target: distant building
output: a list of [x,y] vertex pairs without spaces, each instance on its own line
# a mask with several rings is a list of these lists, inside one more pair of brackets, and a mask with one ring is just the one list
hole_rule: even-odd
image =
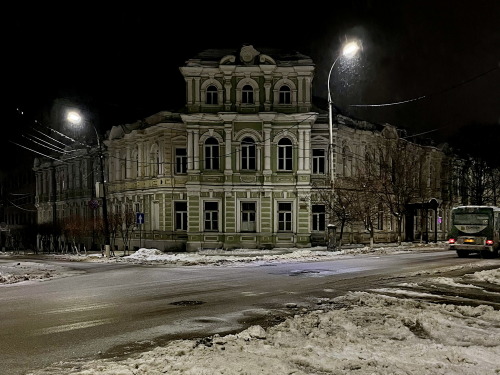
[[35,206],[35,176],[30,168],[26,167],[22,164],[18,164],[18,168],[0,172],[0,248],[7,250],[16,250],[31,249],[35,243],[37,210]]
[[[369,155],[375,155],[383,139],[402,139],[399,131],[391,125],[377,125],[335,114],[333,130],[334,171],[329,170],[329,127],[327,113],[312,104],[312,87],[315,69],[313,61],[300,53],[261,49],[246,45],[238,50],[208,50],[189,60],[179,69],[186,82],[186,105],[183,113],[160,112],[136,123],[113,127],[105,139],[108,211],[111,217],[127,212],[133,213],[139,221],[133,228],[130,245],[157,248],[167,251],[195,251],[202,248],[239,248],[309,247],[327,243],[327,224],[335,222],[327,204],[319,199],[318,191],[331,189],[331,182],[344,178],[354,178]],[[38,221],[47,222],[74,215],[95,219],[99,211],[93,204],[101,198],[95,193],[96,167],[95,155],[88,151],[80,158],[72,158],[63,163],[47,160],[36,163]],[[403,221],[403,240],[442,240],[446,238],[446,228],[453,197],[449,189],[450,157],[438,147],[411,144],[421,154],[418,175],[413,182],[421,194],[407,204],[407,213]],[[387,208],[380,205],[375,231],[375,241],[396,241],[395,220]],[[346,241],[367,243],[368,239],[363,222],[357,222],[345,228]],[[115,243],[122,245],[118,235]]]

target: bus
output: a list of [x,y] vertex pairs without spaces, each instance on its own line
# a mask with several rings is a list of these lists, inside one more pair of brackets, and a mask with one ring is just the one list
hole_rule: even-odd
[[450,250],[456,251],[458,257],[466,257],[470,254],[477,253],[485,257],[497,257],[500,245],[500,208],[494,206],[472,205],[454,207],[451,212],[451,225],[448,242]]

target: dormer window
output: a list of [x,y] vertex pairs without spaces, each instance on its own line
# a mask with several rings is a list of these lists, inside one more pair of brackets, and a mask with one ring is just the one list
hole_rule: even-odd
[[280,87],[279,92],[279,104],[291,104],[291,92],[290,87],[284,85]]
[[254,104],[254,91],[252,86],[247,84],[248,85],[244,85],[242,89],[242,104]]
[[218,92],[217,88],[213,85],[210,85],[206,90],[206,104],[213,105],[219,104],[218,103]]

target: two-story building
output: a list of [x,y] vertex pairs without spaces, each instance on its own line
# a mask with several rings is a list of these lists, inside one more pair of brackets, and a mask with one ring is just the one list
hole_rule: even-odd
[[[201,248],[239,248],[309,247],[325,241],[327,224],[331,220],[324,204],[316,200],[315,189],[331,189],[331,179],[353,176],[360,160],[388,133],[397,134],[393,126],[373,124],[336,115],[333,128],[329,128],[328,113],[312,104],[312,90],[315,68],[313,61],[300,53],[261,49],[245,45],[238,50],[208,50],[189,60],[179,69],[186,82],[186,105],[183,113],[161,112],[135,123],[112,127],[106,138],[107,205],[110,213],[131,212],[140,214],[141,221],[134,229],[131,246],[153,247],[170,251],[195,251]],[[92,161],[86,156],[63,164],[47,160],[36,165],[37,176],[39,220],[53,218],[54,206],[60,212],[59,216],[78,213],[91,218],[89,203],[95,196],[92,192]],[[425,195],[416,200],[411,216],[405,223],[404,230],[408,239],[413,239],[423,222],[419,216],[425,214],[426,231],[431,231],[434,240],[444,238],[446,213],[447,205],[443,200],[443,167],[448,159],[440,149],[428,146],[418,146],[427,156],[428,164],[419,183],[425,187]],[[390,214],[380,215],[376,238],[381,241],[395,241],[395,228]],[[366,240],[363,225],[349,227],[352,241]],[[329,147],[329,131],[333,133],[333,151]],[[329,157],[333,157],[334,170],[329,170]]]

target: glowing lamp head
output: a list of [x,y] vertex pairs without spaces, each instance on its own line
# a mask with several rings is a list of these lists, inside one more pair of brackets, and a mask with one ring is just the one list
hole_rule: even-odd
[[348,43],[343,47],[342,54],[344,56],[350,58],[354,56],[358,51],[360,48],[359,42],[353,41]]
[[67,114],[67,120],[71,123],[75,125],[79,125],[81,123],[82,119],[79,113],[75,111],[69,111]]
[[486,240],[486,245],[491,246],[495,243],[494,242],[493,240]]
[[455,244],[455,242],[456,242],[454,238],[450,238],[448,241],[449,244]]

